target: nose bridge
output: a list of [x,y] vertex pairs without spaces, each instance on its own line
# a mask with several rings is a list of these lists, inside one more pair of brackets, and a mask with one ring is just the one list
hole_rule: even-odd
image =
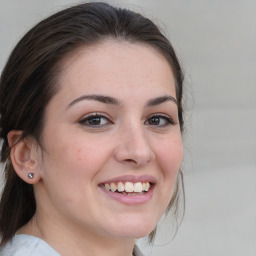
[[120,137],[120,143],[118,146],[116,154],[118,161],[132,162],[138,165],[143,165],[149,163],[155,156],[150,144],[150,142],[145,130],[145,128],[141,122],[133,120],[131,120],[121,128]]
[[134,123],[130,123],[130,125],[125,130],[125,134],[127,134],[127,140],[126,142],[128,147],[133,150],[144,150],[147,148],[148,144],[148,142],[144,131],[142,125],[132,122]]

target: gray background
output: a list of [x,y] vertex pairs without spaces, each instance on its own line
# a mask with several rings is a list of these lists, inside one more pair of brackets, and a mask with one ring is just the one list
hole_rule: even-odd
[[[154,247],[146,246],[144,241],[138,241],[148,256],[249,256],[256,256],[256,206],[255,202],[256,188],[256,68],[256,0],[225,0],[221,1],[213,0],[149,0],[129,1],[108,1],[117,4],[134,9],[147,15],[163,28],[174,45],[186,71],[186,91],[187,99],[186,132],[184,140],[186,150],[183,165],[185,175],[186,197],[186,215],[177,235],[172,242],[169,236],[171,232],[171,225],[165,220]],[[0,0],[0,68],[1,70],[11,50],[21,36],[35,23],[48,15],[69,5],[80,1],[57,0],[53,1],[47,0],[42,1],[28,0]]]

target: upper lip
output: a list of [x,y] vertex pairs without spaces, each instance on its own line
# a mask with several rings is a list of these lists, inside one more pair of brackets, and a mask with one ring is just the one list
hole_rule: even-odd
[[106,184],[122,182],[134,182],[132,183],[141,182],[145,182],[156,183],[156,178],[150,175],[142,175],[138,176],[134,175],[122,175],[124,176],[120,176],[109,179],[100,183],[101,184]]

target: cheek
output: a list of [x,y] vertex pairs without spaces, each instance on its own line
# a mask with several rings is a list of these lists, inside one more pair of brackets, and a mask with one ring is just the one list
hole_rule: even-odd
[[160,145],[158,151],[157,156],[164,172],[165,172],[165,175],[170,175],[174,174],[178,172],[182,161],[183,155],[183,145],[182,140],[180,136],[179,136],[172,138],[163,140]]
[[158,214],[158,219],[164,213],[168,206],[173,195],[176,185],[177,179],[181,164],[183,155],[183,146],[181,136],[171,136],[173,137],[166,138],[166,137],[161,140],[158,140],[158,145],[157,149],[155,148],[156,155],[159,172],[159,179],[160,189],[156,190],[158,197],[162,199],[157,201]]
[[55,143],[49,148],[43,160],[42,175],[44,189],[50,197],[54,204],[64,211],[67,211],[64,209],[80,209],[81,205],[78,203],[83,201],[86,196],[92,196],[92,188],[95,182],[94,177],[99,171],[103,163],[100,160],[100,152],[86,143],[82,143],[82,141],[73,139],[71,144],[71,140],[67,140],[68,143],[63,142]]
[[83,139],[84,136],[77,134],[77,136],[70,137],[65,140],[58,140],[58,142],[51,146],[48,161],[44,161],[44,163],[48,162],[51,166],[51,170],[63,179],[66,177],[69,183],[76,180],[77,183],[85,183],[93,179],[93,178],[103,167],[109,156],[112,150],[106,146],[102,147],[102,145],[111,145],[108,143],[102,143],[101,140],[97,140],[94,138],[87,137]]
[[[69,162],[72,162],[72,165],[76,166],[80,166],[81,168],[90,172],[90,170],[94,172],[101,169],[102,167],[110,156],[111,152],[111,148],[108,148],[109,143],[103,143],[102,141],[94,139],[90,140],[91,139],[87,139],[84,141],[78,140],[77,142],[72,145],[66,154],[69,156]],[[101,146],[104,145],[104,147]]]
[[183,146],[181,137],[176,137],[172,138],[163,140],[161,144],[157,153],[158,164],[162,172],[162,184],[164,184],[162,188],[162,192],[165,196],[163,197],[166,197],[166,202],[168,203],[174,191],[177,179],[177,178],[182,160],[183,154]]

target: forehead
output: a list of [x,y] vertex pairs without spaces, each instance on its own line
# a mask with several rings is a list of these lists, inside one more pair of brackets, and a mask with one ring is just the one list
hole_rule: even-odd
[[62,70],[59,78],[60,92],[64,95],[77,97],[84,91],[87,93],[99,93],[103,94],[114,93],[118,95],[129,95],[138,93],[145,94],[146,92],[159,91],[159,94],[171,94],[175,97],[175,84],[171,66],[164,56],[156,49],[146,44],[140,43],[132,43],[125,41],[107,40],[92,46],[86,46],[79,49],[74,53],[62,62]]

